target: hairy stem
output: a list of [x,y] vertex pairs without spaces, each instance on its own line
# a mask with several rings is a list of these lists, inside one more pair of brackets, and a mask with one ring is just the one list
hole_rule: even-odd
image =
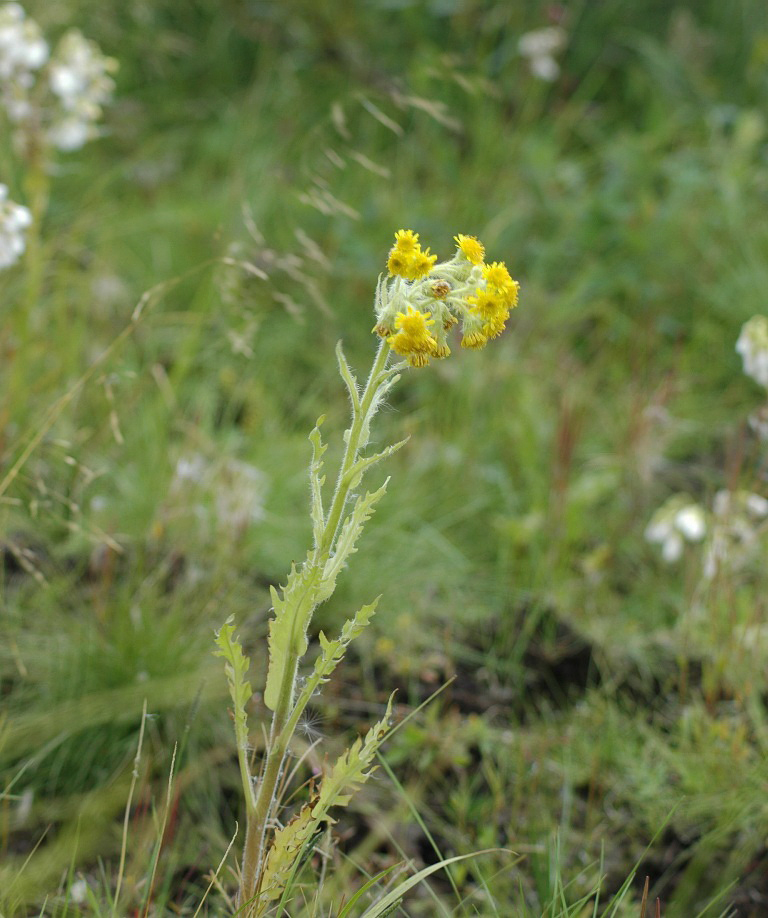
[[331,551],[350,489],[349,472],[355,461],[360,448],[360,436],[379,387],[384,380],[382,376],[390,352],[385,340],[381,340],[360,404],[359,410],[353,410],[353,416],[345,451],[319,550],[320,559],[326,559]]
[[[276,803],[276,791],[288,747],[294,733],[301,712],[293,711],[299,660],[297,652],[286,667],[273,717],[263,773],[253,806],[247,806],[247,824],[239,903],[240,907],[253,900],[259,889],[263,870],[267,827]],[[353,400],[352,420],[332,500],[323,528],[322,535],[310,562],[316,567],[317,577],[310,580],[310,588],[314,587],[325,563],[332,551],[352,484],[351,473],[361,447],[361,436],[369,423],[377,392],[390,375],[385,369],[390,350],[382,339],[373,364],[365,388],[358,402]],[[295,621],[303,618],[301,609],[297,607],[294,613]],[[311,588],[298,604],[311,600]],[[302,695],[302,708],[307,704]],[[256,914],[247,909],[245,915]]]

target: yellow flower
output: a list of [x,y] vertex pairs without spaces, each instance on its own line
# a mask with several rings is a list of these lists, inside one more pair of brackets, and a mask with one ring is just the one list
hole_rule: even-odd
[[387,339],[390,346],[394,352],[401,356],[407,357],[412,366],[424,366],[428,361],[429,355],[433,354],[437,347],[437,342],[430,332],[430,326],[434,325],[434,319],[407,305],[407,313],[400,312],[396,314],[395,322],[396,334],[392,335]]
[[506,322],[509,317],[509,311],[505,309],[492,315],[483,326],[482,331],[489,339],[498,337],[504,331]]
[[399,276],[411,281],[416,281],[429,274],[437,260],[437,255],[430,255],[429,248],[423,251],[417,241],[418,235],[409,230],[401,230],[396,233],[396,243],[390,250],[388,258],[388,269],[390,274]]
[[450,347],[446,343],[442,344],[437,344],[430,355],[438,359],[442,359],[448,357],[451,352]]
[[454,238],[460,251],[473,265],[480,265],[483,261],[485,253],[484,245],[475,237],[462,234],[458,234]]
[[485,290],[477,288],[475,296],[470,297],[466,300],[470,305],[470,313],[482,321],[481,333],[488,339],[498,337],[503,331],[510,314],[506,301],[507,291]]
[[464,334],[461,343],[461,347],[469,349],[480,349],[484,348],[487,342],[487,336],[480,331],[471,331]]
[[490,264],[484,265],[482,270],[483,276],[488,286],[498,289],[503,289],[513,281],[504,262],[493,262]]
[[431,255],[428,247],[423,253],[419,246],[416,251],[410,256],[408,279],[413,280],[417,280],[428,275],[432,269],[437,259],[437,255]]
[[486,320],[490,318],[503,308],[503,305],[499,295],[488,290],[483,290],[478,288],[475,295],[467,298],[468,303],[473,312]]
[[410,264],[410,259],[409,255],[404,253],[394,246],[390,251],[387,264],[388,269],[390,274],[407,278]]
[[506,307],[510,309],[518,306],[519,283],[512,279],[506,266],[503,262],[494,262],[489,265],[483,266],[483,276],[486,282],[487,288],[501,295]]
[[418,247],[419,234],[409,230],[398,230],[395,234],[395,246],[401,253],[410,253],[415,251]]

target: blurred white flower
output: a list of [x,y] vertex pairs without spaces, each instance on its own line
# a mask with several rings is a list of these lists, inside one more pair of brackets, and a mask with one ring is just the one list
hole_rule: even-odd
[[0,80],[6,81],[15,80],[28,87],[32,81],[31,71],[38,70],[46,63],[49,53],[49,48],[38,25],[32,20],[26,18],[23,8],[18,3],[5,3],[0,8]]
[[31,224],[32,218],[29,209],[22,205],[16,204],[8,199],[8,188],[0,183],[0,271],[14,264],[24,252],[26,244],[26,231]]
[[74,904],[81,905],[85,903],[88,890],[88,885],[86,881],[83,877],[79,877],[71,886],[69,890],[69,897]]
[[708,542],[704,559],[704,577],[711,580],[725,564],[733,570],[743,566],[755,555],[760,545],[759,539],[763,528],[761,525],[768,515],[768,500],[757,494],[743,490],[735,491],[720,490],[715,496],[713,503],[713,519],[711,536]]
[[742,356],[744,372],[764,387],[768,389],[768,317],[759,315],[753,317],[744,324],[736,344],[736,351]]
[[233,532],[243,531],[251,524],[265,518],[264,503],[267,490],[267,477],[258,467],[231,458],[219,463],[212,462],[198,452],[179,457],[171,484],[169,494],[174,515],[183,514],[191,510],[196,517],[202,521],[210,520],[217,529]]
[[58,103],[58,109],[47,132],[52,144],[62,150],[69,151],[80,148],[89,139],[96,136],[95,124],[101,116],[104,104],[110,101],[115,84],[110,75],[117,69],[117,61],[105,56],[94,42],[87,39],[77,30],[72,30],[63,36],[56,48],[51,60],[49,80],[51,90]]
[[661,545],[662,558],[669,563],[677,561],[682,555],[685,543],[702,541],[706,533],[706,518],[703,508],[689,499],[686,495],[675,495],[657,510],[645,530],[645,537],[649,542]]
[[117,69],[117,62],[103,54],[95,43],[86,39],[77,29],[66,33],[56,47],[52,55],[37,23],[26,16],[18,3],[5,3],[0,8],[0,101],[9,119],[16,127],[13,138],[16,147],[25,153],[39,145],[41,137],[63,152],[78,149],[97,134],[96,125],[112,95],[114,83],[110,75]]
[[219,524],[228,529],[243,530],[252,522],[264,519],[264,501],[266,490],[266,477],[262,471],[254,466],[230,458],[221,467],[218,473],[215,494],[215,510]]
[[538,78],[552,83],[560,73],[560,67],[556,59],[555,55],[564,48],[567,40],[567,33],[560,26],[551,26],[526,33],[519,38],[518,49],[521,55],[527,59],[532,74]]

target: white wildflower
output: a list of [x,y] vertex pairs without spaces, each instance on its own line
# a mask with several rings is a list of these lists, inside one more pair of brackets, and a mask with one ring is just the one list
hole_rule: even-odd
[[656,511],[645,531],[646,541],[661,545],[662,556],[666,562],[673,563],[681,557],[686,542],[700,542],[706,534],[706,521],[705,514],[701,506],[693,502],[685,495],[675,495]]
[[115,60],[105,56],[94,42],[88,40],[76,29],[64,35],[52,55],[37,23],[27,17],[19,3],[6,3],[0,6],[0,104],[15,127],[13,141],[16,148],[23,152],[33,149],[43,140],[63,151],[79,149],[90,139],[97,136],[96,124],[102,114],[103,106],[110,101],[114,86],[111,76],[118,66]]
[[85,903],[88,890],[88,885],[86,881],[83,877],[80,877],[72,883],[69,892],[69,896],[72,902],[77,905],[81,905]]
[[51,61],[49,78],[50,88],[56,101],[56,110],[47,132],[48,138],[53,145],[64,151],[79,149],[89,139],[96,136],[95,124],[102,114],[103,106],[110,101],[115,84],[110,75],[117,67],[116,61],[104,55],[95,43],[87,39],[78,30],[72,30],[63,36],[56,48]]
[[49,49],[36,22],[28,18],[18,3],[7,3],[0,6],[0,103],[11,121],[16,123],[30,117],[34,110],[29,96],[36,79],[36,71],[43,67],[49,57]]
[[700,506],[693,504],[680,509],[675,516],[675,523],[678,529],[687,540],[693,542],[699,541],[704,537],[706,530],[706,524],[703,510]]
[[220,525],[236,531],[245,529],[250,523],[264,519],[264,501],[266,490],[266,477],[262,471],[255,466],[229,458],[219,470],[215,499],[216,516]]
[[764,387],[768,389],[768,317],[759,315],[753,317],[744,324],[736,344],[736,351],[742,356],[744,372]]
[[26,18],[23,8],[18,3],[5,3],[0,8],[0,78],[3,82],[14,80],[29,88],[32,81],[31,72],[39,69],[46,63],[49,53],[48,46],[37,23],[33,20]]
[[217,529],[236,533],[265,518],[264,503],[267,490],[267,477],[260,469],[250,464],[233,459],[227,459],[219,463],[211,462],[198,452],[179,457],[169,491],[174,515],[192,512],[201,522],[209,521]]
[[560,73],[560,67],[555,56],[559,52],[565,47],[567,37],[566,33],[559,25],[530,31],[519,38],[518,49],[521,55],[527,59],[532,74],[538,78],[552,83]]
[[0,271],[14,264],[24,252],[26,245],[25,235],[32,221],[31,213],[25,206],[14,203],[8,199],[8,188],[0,183]]
[[191,483],[201,484],[208,469],[208,463],[204,457],[199,453],[194,453],[189,455],[180,457],[177,462],[174,476],[171,485],[171,491],[175,493],[181,492]]
[[704,577],[711,580],[725,565],[732,570],[740,569],[756,555],[760,545],[760,536],[764,527],[761,525],[768,515],[768,501],[760,495],[742,490],[734,491],[720,490],[715,496],[713,503],[713,519],[711,536],[707,545],[704,558]]

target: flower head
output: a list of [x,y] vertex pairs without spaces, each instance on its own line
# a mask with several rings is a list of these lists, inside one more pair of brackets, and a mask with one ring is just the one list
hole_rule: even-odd
[[8,199],[8,188],[0,183],[0,270],[9,267],[15,263],[24,252],[26,245],[25,236],[32,219],[29,209]]
[[420,235],[410,230],[398,230],[395,234],[395,248],[404,253],[413,253],[419,246],[418,240]]
[[646,541],[660,545],[663,559],[669,563],[677,561],[681,557],[686,542],[700,542],[704,537],[707,529],[705,515],[701,506],[693,502],[685,495],[675,495],[657,510],[645,530]]
[[395,242],[389,252],[387,264],[389,277],[379,279],[376,296],[374,332],[387,340],[393,352],[408,359],[411,366],[426,366],[431,358],[446,358],[451,352],[448,336],[454,324],[460,326],[462,348],[479,350],[504,331],[512,309],[517,305],[519,287],[503,262],[484,263],[484,246],[473,236],[459,234],[454,237],[458,249],[451,260],[439,263],[429,249],[422,249],[417,232],[403,229],[395,232]]
[[458,234],[454,238],[458,248],[458,251],[462,253],[466,259],[474,265],[478,265],[482,264],[485,254],[485,250],[483,245],[476,237],[462,234]]
[[396,334],[391,335],[387,340],[393,351],[401,356],[407,357],[413,366],[423,366],[427,364],[430,355],[436,356],[437,343],[430,331],[430,327],[434,325],[434,318],[408,305],[405,312],[399,312],[395,319]]
[[103,54],[95,43],[86,39],[78,30],[71,30],[62,37],[52,55],[37,23],[26,16],[18,3],[5,3],[0,8],[0,103],[15,126],[13,140],[16,147],[25,152],[43,142],[64,151],[77,149],[97,134],[96,126],[104,106],[111,98],[114,85],[111,75],[117,68],[117,62]]
[[419,235],[410,230],[400,230],[395,233],[395,243],[390,251],[388,261],[388,270],[391,275],[398,276],[411,281],[419,280],[429,274],[437,259],[437,255],[431,255],[428,247],[424,252],[418,242]]
[[736,345],[736,351],[742,356],[744,372],[765,388],[768,388],[768,317],[759,315],[753,317],[744,324]]

